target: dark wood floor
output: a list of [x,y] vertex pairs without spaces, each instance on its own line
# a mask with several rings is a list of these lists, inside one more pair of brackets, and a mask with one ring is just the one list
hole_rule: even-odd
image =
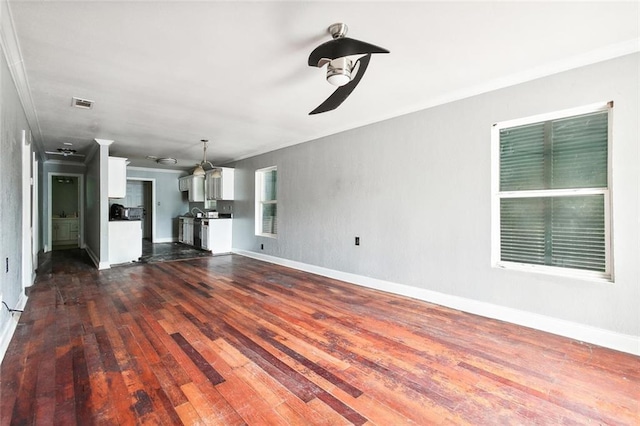
[[637,425],[640,421],[640,358],[517,326],[363,288],[234,255],[130,266],[97,272],[86,259],[58,258],[43,266],[1,368],[1,424],[224,424],[369,425],[432,424],[594,424]]

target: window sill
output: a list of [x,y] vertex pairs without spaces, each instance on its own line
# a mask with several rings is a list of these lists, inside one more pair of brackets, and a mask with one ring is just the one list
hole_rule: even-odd
[[499,269],[532,273],[568,278],[576,279],[601,283],[606,283],[610,284],[614,282],[613,276],[609,273],[600,272],[565,268],[540,265],[526,264],[511,262],[499,261],[493,265],[493,268]]
[[276,234],[268,234],[264,233],[262,234],[256,234],[257,237],[264,237],[268,238],[277,239],[278,235]]

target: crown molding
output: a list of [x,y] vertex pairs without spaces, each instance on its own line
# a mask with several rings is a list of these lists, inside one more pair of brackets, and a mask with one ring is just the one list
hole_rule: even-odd
[[[477,85],[459,89],[434,98],[424,103],[410,106],[403,111],[392,116],[382,117],[377,121],[381,121],[461,100],[525,83],[580,68],[589,66],[633,54],[640,53],[640,38],[633,38],[628,40],[612,44],[583,53],[571,56],[512,74],[493,79]],[[365,123],[364,125],[373,123]]]
[[41,130],[34,103],[31,95],[31,91],[27,76],[21,51],[17,37],[14,23],[11,11],[7,0],[0,0],[0,46],[6,59],[11,76],[13,80],[29,126],[33,137],[35,150],[42,161],[46,159],[44,152]]
[[640,38],[633,38],[628,40],[613,44],[536,67],[479,84],[455,90],[419,103],[410,105],[391,114],[384,114],[361,121],[348,126],[328,131],[322,131],[302,140],[293,140],[273,145],[265,149],[259,149],[233,158],[224,164],[233,164],[243,160],[300,144],[320,139],[344,132],[442,105],[524,83],[549,76],[633,54],[640,53]]
[[174,174],[187,174],[188,172],[184,170],[170,169],[164,169],[148,167],[134,166],[127,166],[127,170],[137,171],[148,172],[171,173]]

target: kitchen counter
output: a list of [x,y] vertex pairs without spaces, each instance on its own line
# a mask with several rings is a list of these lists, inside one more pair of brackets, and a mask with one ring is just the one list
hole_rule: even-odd
[[189,216],[179,216],[179,242],[212,252],[214,254],[231,253],[232,243],[232,220],[231,215],[226,215],[230,217],[208,218],[196,218]]

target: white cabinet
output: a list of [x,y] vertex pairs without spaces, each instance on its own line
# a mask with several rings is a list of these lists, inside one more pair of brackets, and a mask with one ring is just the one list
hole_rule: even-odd
[[204,184],[205,176],[196,176],[190,175],[179,178],[178,182],[179,186],[179,190],[182,192],[188,191],[188,196],[189,202],[201,202],[205,201],[205,195]]
[[202,248],[210,251],[214,254],[230,253],[232,248],[232,219],[212,219],[208,220],[203,220],[202,235],[203,233]]
[[200,234],[201,242],[201,248],[208,250],[210,237],[209,239],[209,221],[207,220],[203,220],[200,227],[201,231],[201,236]]
[[57,243],[63,241],[69,240],[69,224],[65,221],[66,222],[55,221],[53,227],[52,242]]
[[108,198],[126,198],[126,186],[127,182],[126,175],[126,158],[116,157],[108,157]]
[[189,176],[180,177],[179,180],[179,191],[183,192],[187,192],[189,189],[189,182],[192,177],[192,176],[189,175]]
[[109,221],[109,264],[117,264],[138,261],[142,254],[142,230],[141,221],[131,221],[124,220],[120,221]]
[[[201,219],[200,226],[196,228],[200,230],[199,240],[201,239],[199,248],[210,251],[214,254],[230,253],[232,245],[232,219],[205,219]],[[194,232],[194,219],[189,217],[179,217],[179,242],[190,245],[195,245]]]
[[201,202],[205,201],[204,182],[204,176],[192,176],[192,177],[189,189],[189,202]]
[[78,238],[78,218],[52,218],[52,244],[77,244]]
[[206,192],[206,200],[234,200],[234,174],[235,170],[233,168],[217,167],[206,172],[205,186]]
[[193,222],[193,218],[187,218],[181,217],[179,220],[179,242],[186,244],[193,245],[194,241],[194,237],[193,233],[194,229]]

